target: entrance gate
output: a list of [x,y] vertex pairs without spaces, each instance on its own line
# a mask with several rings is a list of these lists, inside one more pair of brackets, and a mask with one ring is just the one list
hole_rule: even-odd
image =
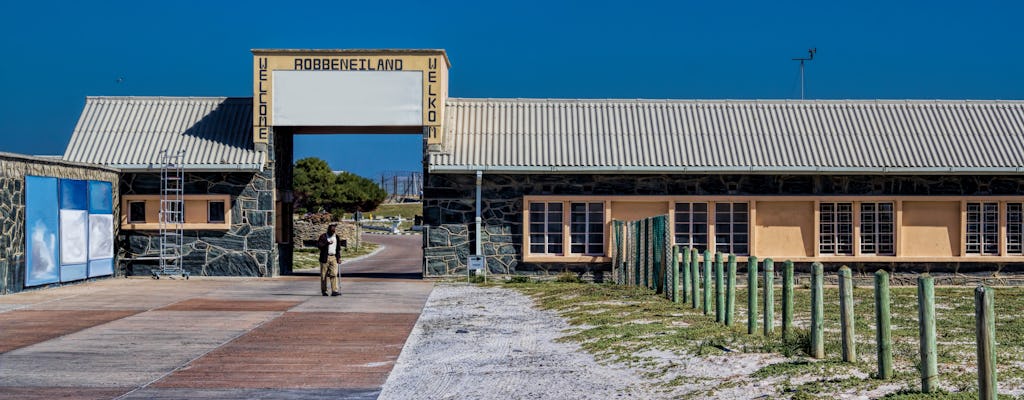
[[[447,97],[448,58],[444,50],[289,50],[253,49],[253,140],[255,148],[268,155],[268,166],[272,168],[275,188],[275,235],[278,248],[280,274],[290,274],[292,270],[293,232],[293,213],[292,174],[294,135],[323,133],[422,134],[424,138],[424,160],[428,151],[440,147],[443,137],[444,104]],[[428,171],[424,167],[424,180]]]

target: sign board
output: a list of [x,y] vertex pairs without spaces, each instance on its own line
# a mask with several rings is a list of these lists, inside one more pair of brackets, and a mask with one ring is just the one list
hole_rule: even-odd
[[477,270],[483,270],[485,267],[485,257],[478,255],[472,255],[468,257],[468,267],[470,271]]
[[[444,50],[266,50],[257,49],[253,52],[253,143],[268,143],[272,126],[326,127],[331,128],[348,127],[365,129],[365,133],[373,133],[374,128],[388,130],[397,127],[411,127],[422,128],[428,144],[440,144],[445,103],[447,96],[448,59]],[[284,93],[275,93],[275,87],[279,85]]]

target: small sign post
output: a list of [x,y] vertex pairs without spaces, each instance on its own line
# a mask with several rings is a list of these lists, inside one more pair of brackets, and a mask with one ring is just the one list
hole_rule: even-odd
[[471,277],[472,271],[481,271],[482,274],[483,272],[485,284],[486,282],[485,257],[481,255],[472,255],[468,257],[468,266],[467,275]]

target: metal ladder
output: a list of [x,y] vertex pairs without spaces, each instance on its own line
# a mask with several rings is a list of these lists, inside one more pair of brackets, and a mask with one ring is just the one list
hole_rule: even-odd
[[184,157],[185,151],[181,150],[176,151],[162,150],[160,154],[160,173],[161,185],[159,215],[159,268],[152,271],[154,279],[159,279],[161,275],[175,276],[180,275],[187,280],[189,276],[188,272],[184,270],[182,263],[183,231],[184,217],[184,175],[181,163]]

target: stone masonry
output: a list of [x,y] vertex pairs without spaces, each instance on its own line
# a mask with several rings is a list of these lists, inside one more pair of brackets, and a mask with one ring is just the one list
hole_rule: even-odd
[[[16,293],[24,290],[26,261],[25,256],[25,175],[31,175],[73,179],[106,181],[112,183],[114,200],[118,198],[118,173],[116,169],[92,165],[66,162],[50,158],[34,157],[0,152],[0,294]],[[118,222],[120,213],[119,204],[115,200],[113,212],[114,220]],[[115,235],[120,225],[115,223]],[[59,283],[48,286],[59,286]]]
[[[663,174],[636,175],[620,174],[485,174],[482,186],[482,250],[486,257],[489,272],[499,274],[547,274],[570,271],[586,275],[595,275],[610,268],[609,264],[527,263],[522,262],[523,204],[523,195],[797,195],[1016,195],[1024,192],[1024,178],[1008,176],[964,176],[942,175],[913,176],[843,175],[697,175]],[[475,176],[470,174],[428,174],[424,191],[424,222],[427,228],[424,238],[424,254],[427,276],[461,275],[466,273],[466,256],[472,254],[475,244]],[[1011,266],[994,263],[942,263],[925,265],[909,263],[905,265],[885,265],[890,269],[900,270],[915,268],[936,271],[1007,271]]]
[[[255,276],[262,277],[276,275],[277,255],[274,233],[274,183],[269,172],[198,172],[185,174],[185,194],[231,194],[230,208],[232,224],[228,231],[200,230],[185,231],[182,263],[191,275],[218,276]],[[134,257],[156,256],[159,252],[159,236],[157,231],[123,231],[120,242],[124,254]],[[121,194],[158,194],[160,186],[159,176],[155,173],[124,174],[121,183]],[[156,265],[155,261],[138,261],[129,263],[126,273],[130,275],[148,275]]]

